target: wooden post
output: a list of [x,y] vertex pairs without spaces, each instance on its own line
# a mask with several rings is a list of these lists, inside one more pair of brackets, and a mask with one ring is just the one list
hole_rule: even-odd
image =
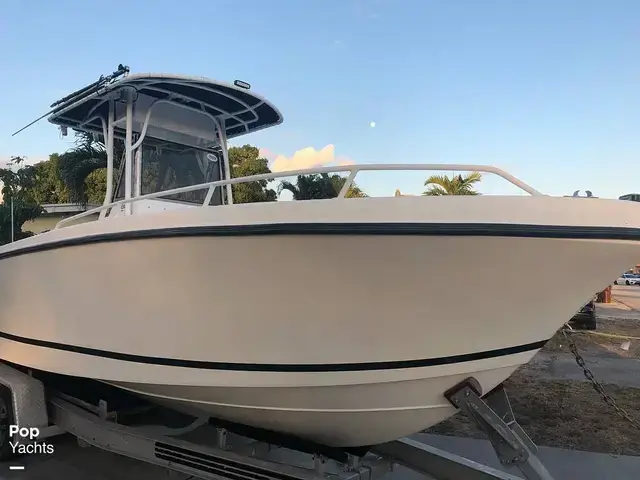
[[606,289],[601,292],[598,293],[597,296],[596,302],[601,303],[611,303],[611,286],[608,286]]

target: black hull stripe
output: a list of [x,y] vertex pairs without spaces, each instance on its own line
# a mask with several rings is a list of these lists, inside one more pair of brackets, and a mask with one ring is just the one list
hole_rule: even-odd
[[471,236],[567,239],[621,240],[640,241],[640,228],[620,227],[547,225],[493,223],[279,223],[271,224],[204,226],[178,227],[97,234],[55,241],[44,244],[31,246],[8,252],[0,253],[0,259],[65,247],[120,241],[180,237],[225,236],[319,235],[380,235],[403,236]]
[[135,363],[199,369],[233,371],[260,372],[274,372],[281,373],[288,372],[305,373],[366,371],[415,368],[445,365],[500,357],[509,355],[537,350],[544,346],[546,340],[511,347],[444,357],[413,360],[359,363],[319,364],[263,364],[215,362],[144,356],[96,349],[29,338],[14,335],[0,331],[0,337],[12,341],[34,346],[87,355]]

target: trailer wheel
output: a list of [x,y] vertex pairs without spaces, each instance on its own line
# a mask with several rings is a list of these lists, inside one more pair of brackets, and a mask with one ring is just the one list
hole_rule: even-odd
[[13,451],[10,444],[12,439],[9,433],[9,426],[14,423],[14,417],[12,397],[10,389],[4,385],[0,385],[0,461],[8,460],[16,456]]

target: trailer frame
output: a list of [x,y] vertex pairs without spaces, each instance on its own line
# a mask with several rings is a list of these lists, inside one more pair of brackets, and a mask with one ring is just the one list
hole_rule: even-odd
[[[146,411],[139,406],[126,410],[112,410],[108,401],[101,399],[95,404],[47,386],[35,373],[0,363],[0,407],[3,400],[8,401],[8,418],[21,427],[37,427],[41,433],[34,442],[39,442],[56,435],[68,433],[76,437],[80,446],[90,446],[207,480],[317,480],[321,478],[336,480],[376,480],[393,471],[397,464],[436,480],[517,480],[521,478],[409,438],[405,438],[379,445],[354,449],[333,448],[278,433],[208,418],[196,418],[178,428],[161,424],[128,425],[120,422],[124,417]],[[553,480],[536,455],[538,449],[516,422],[505,390],[500,386],[482,397],[473,378],[469,378],[443,394],[451,403],[471,417],[487,433],[502,465],[515,466],[530,480]],[[12,440],[0,424],[0,443]],[[7,460],[13,456],[6,453],[0,460]]]

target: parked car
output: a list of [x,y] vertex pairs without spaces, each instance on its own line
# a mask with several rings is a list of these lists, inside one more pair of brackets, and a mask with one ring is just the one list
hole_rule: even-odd
[[621,275],[617,280],[613,281],[615,285],[623,285],[621,284],[630,285],[634,285],[640,283],[640,279],[638,275],[632,274],[627,274],[629,273]]

